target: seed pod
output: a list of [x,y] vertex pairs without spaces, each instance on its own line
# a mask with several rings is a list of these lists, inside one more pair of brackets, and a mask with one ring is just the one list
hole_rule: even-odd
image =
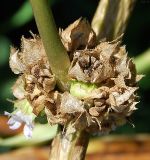
[[88,21],[84,18],[80,18],[70,25],[63,31],[60,31],[60,35],[63,43],[65,47],[68,52],[72,52],[76,50],[76,49],[93,48],[96,44],[96,35],[92,28],[91,27]]
[[45,106],[44,104],[46,100],[47,95],[55,88],[56,82],[55,78],[51,71],[47,57],[41,40],[39,36],[33,35],[33,38],[27,39],[23,37],[22,36],[21,43],[21,51],[14,49],[16,48],[11,48],[10,62],[10,66],[13,72],[17,74],[22,73],[24,74],[17,80],[17,81],[13,88],[13,93],[18,99],[25,98],[30,102],[33,108],[33,112],[37,115],[43,110]]
[[[75,52],[69,71],[70,78],[76,80],[80,85],[80,81],[88,84],[92,83],[96,84],[97,88],[93,88],[93,89],[87,97],[78,96],[79,100],[81,98],[85,106],[86,112],[89,113],[91,120],[89,124],[86,128],[89,132],[98,132],[105,133],[110,131],[114,128],[125,123],[127,117],[132,114],[136,109],[135,105],[139,102],[137,102],[136,90],[138,89],[137,84],[138,80],[142,77],[136,75],[136,71],[135,66],[132,60],[128,57],[124,46],[120,46],[120,42],[114,41],[112,42],[100,42],[94,49],[90,49],[79,50]],[[79,91],[74,88],[74,90]],[[85,121],[85,126],[87,123]]]
[[22,36],[21,45],[21,51],[11,48],[10,62],[10,66],[13,72],[17,74],[22,74],[20,78],[17,81],[13,88],[13,93],[19,100],[23,99],[27,99],[33,107],[33,112],[37,115],[43,110],[45,110],[49,124],[60,124],[66,126],[70,123],[77,129],[83,129],[91,133],[107,133],[128,121],[128,117],[136,110],[136,104],[139,102],[136,94],[137,88],[137,82],[141,79],[142,75],[137,75],[134,63],[128,56],[126,51],[125,46],[121,46],[121,43],[118,39],[111,42],[99,42],[97,45],[95,34],[87,21],[87,20],[80,18],[63,31],[60,32],[61,39],[72,61],[68,72],[68,76],[70,79],[71,86],[69,92],[60,93],[56,88],[56,80],[54,75],[52,74],[48,60],[40,37],[33,35],[33,38],[27,39]]

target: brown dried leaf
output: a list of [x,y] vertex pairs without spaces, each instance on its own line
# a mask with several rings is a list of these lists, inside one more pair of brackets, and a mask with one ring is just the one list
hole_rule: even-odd
[[62,95],[61,99],[61,103],[60,108],[61,113],[65,114],[69,113],[67,114],[73,113],[80,112],[78,113],[83,113],[85,111],[83,103],[75,97],[74,97],[70,94],[67,92],[66,92]]
[[24,72],[26,68],[24,63],[22,61],[20,57],[21,55],[22,54],[18,52],[20,51],[15,49],[16,48],[11,47],[10,49],[10,53],[9,64],[12,71],[16,74],[23,73]]
[[69,75],[71,78],[76,79],[80,81],[95,83],[101,83],[101,82],[114,77],[116,73],[115,66],[116,65],[114,56],[115,54],[119,49],[119,42],[115,44],[111,44],[107,42],[101,42],[96,48],[92,50],[88,50],[78,51],[74,54],[74,57],[69,71]]
[[22,43],[21,52],[22,50],[22,55],[21,55],[22,57],[23,63],[27,65],[28,66],[35,64],[39,63],[37,62],[44,58],[46,58],[46,55],[41,39],[37,36],[35,34],[34,38],[30,39],[25,39],[27,38],[22,37],[21,41]]
[[48,93],[54,89],[56,84],[56,81],[54,77],[50,78],[45,78],[43,81],[43,90]]
[[64,45],[68,52],[73,51],[80,48],[84,49],[85,48],[91,48],[95,46],[96,44],[96,35],[92,28],[91,27],[88,21],[84,18],[80,18],[70,25],[63,31],[60,33],[62,40],[62,41]]
[[63,116],[58,114],[56,115],[54,115],[48,107],[45,107],[45,112],[47,116],[48,123],[51,125],[58,124],[62,124],[62,125],[66,124],[67,120],[68,120],[66,115],[64,118]]
[[117,52],[118,54],[118,52],[120,48],[119,49],[120,45],[119,47],[120,43],[120,41],[119,41],[115,43],[107,42],[101,42],[98,46],[97,44],[96,49],[98,52],[102,52],[100,54],[103,58],[105,61],[110,60],[110,57],[111,59],[113,55],[114,56]]
[[20,99],[24,99],[25,97],[26,91],[25,93],[24,86],[24,82],[22,78],[22,76],[20,76],[15,83],[12,88],[13,94],[16,98]]
[[45,100],[45,104],[46,108],[48,108],[54,116],[60,113],[60,108],[61,98],[61,94],[57,91],[53,92],[50,92],[47,96]]
[[105,110],[106,106],[102,106],[100,107],[93,107],[89,109],[89,112],[91,116],[93,116],[98,117],[102,112],[103,111]]
[[44,109],[45,105],[44,106],[45,101],[45,97],[46,96],[43,95],[39,96],[36,98],[32,100],[33,113],[37,115]]
[[117,78],[114,78],[115,85],[119,88],[127,88],[126,83],[125,85],[125,80],[122,74],[120,74],[120,76],[119,74]]
[[128,87],[128,89],[123,92],[125,93],[112,92],[109,96],[109,101],[111,105],[111,108],[118,112],[122,112],[128,105],[129,104],[123,105],[123,104],[129,100],[131,96],[133,96],[135,91],[137,90],[137,87]]

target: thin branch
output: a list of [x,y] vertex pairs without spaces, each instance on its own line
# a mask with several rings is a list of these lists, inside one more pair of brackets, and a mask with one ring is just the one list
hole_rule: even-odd
[[70,63],[69,58],[65,49],[61,41],[57,30],[55,24],[51,11],[48,4],[48,0],[30,0],[31,4],[33,9],[34,15],[39,32],[43,42],[44,47],[48,57],[51,69],[53,73],[56,77],[58,86],[62,91],[66,90],[68,86],[67,85],[68,78],[67,77],[68,67],[69,69]]
[[125,30],[128,23],[129,18],[133,9],[135,2],[135,0],[101,0],[98,6],[92,21],[92,26],[95,32],[96,32],[97,38],[99,40],[105,38],[108,40],[112,40],[116,38],[122,34]]

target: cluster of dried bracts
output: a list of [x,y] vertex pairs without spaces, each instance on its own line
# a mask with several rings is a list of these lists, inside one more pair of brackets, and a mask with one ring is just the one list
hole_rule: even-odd
[[60,124],[66,127],[70,122],[77,129],[84,129],[90,132],[97,133],[106,133],[118,126],[124,124],[128,119],[128,118],[136,108],[135,106],[138,102],[136,94],[137,86],[137,82],[140,80],[141,76],[137,75],[134,63],[128,56],[124,46],[120,46],[120,41],[116,40],[109,42],[103,41],[97,42],[95,33],[85,19],[80,19],[76,21],[63,31],[62,29],[60,32],[60,36],[63,44],[67,51],[71,61],[71,65],[68,74],[70,81],[70,90],[63,93],[57,90],[55,76],[52,72],[40,37],[33,35],[33,39],[27,39],[22,36],[21,46],[21,50],[16,50],[15,48],[11,48],[10,62],[10,66],[13,72],[20,75],[20,76],[13,87],[13,95],[20,101],[26,99],[33,108],[33,113],[37,115],[44,110],[47,116],[48,122],[51,124]]

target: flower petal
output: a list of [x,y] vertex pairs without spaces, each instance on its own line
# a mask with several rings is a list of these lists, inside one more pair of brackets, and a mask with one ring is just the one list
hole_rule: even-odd
[[10,116],[12,114],[10,113],[6,111],[5,110],[4,115]]
[[21,123],[17,121],[12,125],[9,125],[9,128],[13,130],[18,129],[21,125]]
[[14,118],[11,117],[8,121],[7,123],[8,125],[12,125],[16,122]]
[[23,132],[24,132],[25,137],[28,139],[32,137],[33,126],[25,125],[24,128]]

